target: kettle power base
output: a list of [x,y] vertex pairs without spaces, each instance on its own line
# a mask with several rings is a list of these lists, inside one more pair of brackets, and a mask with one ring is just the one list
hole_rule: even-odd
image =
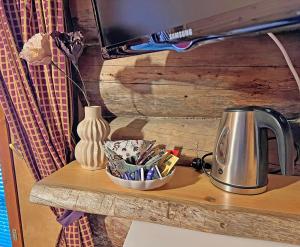
[[243,187],[245,188],[240,187],[236,187],[225,184],[216,180],[212,177],[210,175],[210,179],[211,183],[220,189],[221,189],[228,192],[237,194],[248,195],[253,195],[260,194],[266,191],[267,190],[267,186],[256,188],[249,188]]

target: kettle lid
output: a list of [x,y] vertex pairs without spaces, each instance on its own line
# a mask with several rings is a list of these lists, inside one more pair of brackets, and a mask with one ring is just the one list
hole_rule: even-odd
[[258,106],[245,106],[241,107],[233,107],[227,108],[223,111],[228,112],[246,112],[258,110],[266,110],[266,108]]

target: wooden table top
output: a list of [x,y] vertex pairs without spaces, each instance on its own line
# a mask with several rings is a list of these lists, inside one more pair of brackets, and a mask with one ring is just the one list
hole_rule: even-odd
[[71,190],[75,190],[99,192],[143,198],[147,198],[197,204],[205,204],[223,206],[228,208],[232,207],[253,209],[272,212],[279,212],[284,214],[288,214],[300,215],[300,177],[294,177],[275,175],[269,175],[268,191],[262,194],[253,196],[232,194],[221,190],[212,185],[206,175],[198,173],[193,169],[186,167],[182,167],[178,166],[174,176],[168,184],[161,188],[151,191],[140,191],[123,188],[113,183],[106,174],[105,170],[89,171],[81,168],[77,162],[73,162],[55,173],[39,182],[37,184],[52,187],[63,187]]
[[[104,170],[92,171],[85,170],[75,161],[46,178],[35,184],[31,192],[30,200],[35,203],[81,211],[147,221],[193,229],[242,236],[294,243],[300,243],[300,177],[291,177],[275,175],[269,175],[268,191],[262,194],[253,196],[232,194],[222,191],[211,184],[208,177],[195,171],[191,168],[178,166],[174,176],[168,184],[161,188],[151,191],[139,191],[123,188],[112,183]],[[292,237],[292,235],[282,236],[282,232],[271,234],[271,230],[279,227],[288,231],[292,226],[298,237]],[[257,220],[261,221],[262,226],[267,227],[268,235],[260,236],[257,226],[250,231],[251,225]],[[240,226],[239,230],[228,228],[233,221],[241,225],[245,221],[246,226]],[[212,224],[203,221],[203,217]],[[275,222],[280,225],[273,226]],[[207,215],[202,215],[205,210]],[[218,227],[214,226],[215,222]],[[243,228],[247,229],[247,233]]]

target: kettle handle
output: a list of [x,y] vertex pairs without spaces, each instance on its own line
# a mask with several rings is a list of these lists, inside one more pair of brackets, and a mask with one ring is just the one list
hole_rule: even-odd
[[278,148],[278,156],[282,174],[285,175],[293,175],[294,171],[294,143],[291,128],[287,120],[283,115],[276,111],[272,109],[268,108],[260,108],[258,107],[255,111],[256,126],[259,128],[268,128],[272,130],[276,136]]

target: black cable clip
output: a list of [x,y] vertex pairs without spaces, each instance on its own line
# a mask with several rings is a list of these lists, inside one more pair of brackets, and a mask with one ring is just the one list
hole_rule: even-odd
[[210,170],[212,166],[210,163],[205,162],[205,158],[208,156],[212,155],[213,154],[212,152],[210,153],[205,154],[202,158],[195,158],[192,162],[191,166],[197,171],[201,171],[201,170],[208,175],[209,175],[207,171],[205,170]]

